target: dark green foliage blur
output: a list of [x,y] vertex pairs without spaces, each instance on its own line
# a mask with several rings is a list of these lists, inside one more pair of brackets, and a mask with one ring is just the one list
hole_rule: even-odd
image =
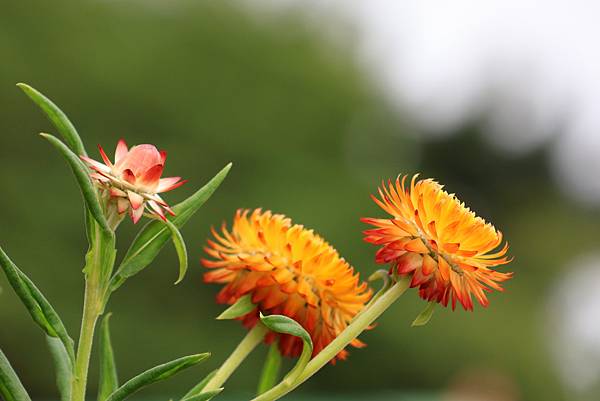
[[[156,394],[178,395],[219,364],[246,332],[236,323],[213,320],[223,308],[213,303],[218,287],[203,284],[199,260],[210,226],[230,221],[236,209],[262,207],[281,212],[324,235],[365,277],[374,269],[374,248],[362,241],[360,217],[382,215],[369,198],[381,180],[404,172],[436,177],[475,210],[502,230],[511,244],[515,276],[504,294],[492,294],[490,307],[470,313],[438,309],[429,326],[412,330],[408,325],[424,305],[412,290],[363,339],[370,345],[364,350],[351,350],[351,359],[321,372],[290,399],[300,399],[301,394],[358,394],[375,389],[381,392],[441,393],[460,376],[475,371],[493,371],[513,381],[523,400],[562,400],[560,387],[548,356],[544,323],[545,304],[558,273],[573,256],[593,248],[600,233],[598,218],[564,200],[549,179],[544,151],[522,159],[498,155],[481,140],[478,123],[447,139],[426,142],[387,104],[352,57],[352,51],[330,43],[298,15],[265,13],[218,2],[102,1],[3,1],[0,12],[0,243],[18,265],[37,283],[61,314],[73,337],[77,337],[83,291],[81,270],[86,246],[81,198],[73,178],[62,158],[36,133],[53,130],[37,108],[14,85],[26,81],[52,98],[72,119],[94,157],[99,157],[93,146],[100,142],[112,156],[118,138],[125,137],[129,143],[153,143],[168,151],[166,175],[181,175],[191,182],[164,197],[173,204],[189,195],[231,160],[235,165],[223,185],[183,230],[190,256],[190,270],[183,284],[172,286],[177,276],[177,258],[170,245],[150,268],[126,283],[111,299],[113,339],[121,381],[151,366],[187,354],[212,351],[211,361],[153,389]],[[35,399],[53,399],[55,389],[52,368],[42,333],[34,326],[4,278],[0,276],[0,344]],[[245,396],[253,392],[266,347],[261,347],[226,386]],[[118,231],[121,256],[138,228],[126,220]],[[92,369],[91,386],[95,386],[96,367]]]

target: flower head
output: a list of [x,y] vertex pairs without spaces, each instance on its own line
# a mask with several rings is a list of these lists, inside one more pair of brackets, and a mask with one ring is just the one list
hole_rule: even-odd
[[[289,218],[282,215],[256,209],[251,214],[249,210],[237,210],[231,232],[223,225],[221,235],[212,229],[216,241],[209,240],[205,250],[214,260],[202,259],[202,265],[213,270],[204,275],[205,282],[220,283],[225,285],[216,297],[219,303],[232,304],[248,293],[257,308],[241,319],[248,328],[256,325],[258,313],[286,315],[301,324],[312,337],[315,355],[339,335],[370,298],[371,292],[350,265],[326,242],[312,231],[293,223]],[[269,343],[280,335],[279,346],[282,355],[298,356],[302,349],[302,341],[294,336],[269,333],[266,338]],[[337,359],[345,359],[347,352],[343,351],[337,355]],[[351,344],[357,347],[364,345],[355,339]]]
[[112,163],[100,145],[98,147],[104,164],[85,156],[80,156],[95,172],[90,175],[101,188],[105,190],[111,204],[120,215],[128,211],[134,223],[138,222],[148,205],[150,212],[165,220],[165,211],[173,216],[174,213],[158,194],[164,192],[169,191],[180,186],[186,182],[179,177],[161,178],[166,158],[166,151],[159,151],[154,145],[146,144],[137,145],[129,149],[122,138],[117,144],[114,163]]
[[376,227],[365,231],[365,241],[382,246],[376,253],[376,263],[391,264],[398,274],[404,276],[412,276],[410,287],[418,287],[420,296],[429,301],[434,301],[447,306],[451,299],[453,310],[458,300],[466,310],[473,310],[472,295],[484,307],[488,305],[487,293],[492,289],[503,291],[499,283],[511,278],[512,273],[500,273],[493,268],[511,262],[505,255],[508,249],[508,244],[497,250],[502,242],[502,233],[476,215],[453,195],[444,191],[442,186],[430,179],[418,180],[415,174],[409,188],[405,184],[407,176],[397,178],[395,182],[388,181],[388,185],[382,184],[379,190],[380,199],[372,197],[377,204],[393,217],[384,219],[366,218],[361,220]]

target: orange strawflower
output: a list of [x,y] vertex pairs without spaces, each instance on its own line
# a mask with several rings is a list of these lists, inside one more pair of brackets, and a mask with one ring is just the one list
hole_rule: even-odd
[[[214,260],[202,259],[202,265],[213,270],[204,275],[204,282],[226,284],[216,297],[219,303],[232,304],[245,294],[251,294],[252,302],[258,306],[255,310],[241,318],[245,327],[252,327],[257,323],[259,311],[265,315],[278,314],[287,316],[295,320],[305,328],[314,342],[314,356],[339,335],[370,298],[371,292],[351,266],[326,242],[312,231],[292,222],[289,218],[282,215],[256,209],[251,214],[249,210],[237,210],[231,232],[223,225],[221,235],[212,229],[216,241],[209,240],[205,250]],[[302,341],[294,336],[269,333],[266,338],[268,343],[279,337],[279,349],[283,355],[298,356],[302,349]],[[344,350],[333,359],[345,359],[348,352]],[[351,344],[357,348],[365,344],[355,339]]]
[[365,231],[365,241],[382,246],[376,253],[376,262],[382,264],[392,263],[392,268],[401,276],[412,276],[410,287],[418,287],[420,296],[425,300],[437,302],[447,306],[450,299],[454,310],[457,299],[467,311],[473,309],[472,295],[484,308],[489,303],[486,294],[492,289],[503,291],[499,283],[510,279],[513,273],[501,273],[492,268],[511,262],[505,255],[508,249],[507,242],[501,249],[493,251],[502,244],[502,233],[476,215],[453,195],[444,191],[442,186],[431,179],[418,180],[415,174],[409,187],[405,186],[407,176],[397,178],[395,182],[389,181],[387,186],[383,183],[379,190],[380,199],[372,195],[373,200],[392,217],[383,219],[365,218],[360,220],[376,227]]
[[100,145],[97,145],[104,164],[85,156],[79,156],[94,171],[91,175],[100,188],[104,189],[109,201],[108,205],[109,209],[115,209],[119,215],[128,211],[133,222],[137,223],[142,216],[147,207],[151,213],[165,220],[165,211],[174,216],[173,212],[159,194],[176,188],[187,182],[179,177],[173,177],[161,178],[166,159],[166,152],[158,150],[154,145],[146,144],[137,145],[129,149],[122,138],[116,146],[114,165],[110,160]]

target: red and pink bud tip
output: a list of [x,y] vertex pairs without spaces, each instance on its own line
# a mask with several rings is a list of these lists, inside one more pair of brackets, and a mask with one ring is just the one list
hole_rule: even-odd
[[147,208],[153,214],[166,221],[165,212],[174,215],[174,213],[158,194],[169,191],[182,185],[187,181],[177,177],[161,178],[166,158],[166,151],[159,151],[154,145],[146,144],[137,145],[129,149],[122,138],[117,144],[114,163],[112,163],[100,145],[98,147],[104,164],[85,156],[80,156],[94,172],[90,175],[99,186],[107,191],[119,214],[123,214],[128,211],[134,223],[138,222]]

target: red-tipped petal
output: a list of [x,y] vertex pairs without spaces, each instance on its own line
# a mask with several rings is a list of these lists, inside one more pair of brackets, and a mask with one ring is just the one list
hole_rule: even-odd
[[151,196],[152,201],[153,200],[160,205],[164,207],[169,205],[157,194],[155,194]]
[[152,167],[145,172],[140,178],[140,184],[146,186],[154,187],[158,185],[160,177],[163,171],[164,165],[158,164]]
[[187,180],[182,180],[181,182],[181,177],[169,177],[165,178],[160,178],[158,186],[155,192],[159,193],[166,192],[174,189],[179,187],[187,182]]
[[164,165],[167,157],[167,152],[164,150],[162,150],[158,153],[160,153],[161,160],[163,165]]
[[133,222],[135,224],[139,221],[143,214],[145,208],[143,207],[141,207],[136,210],[132,208],[130,208],[130,215]]
[[80,158],[84,161],[93,169],[100,172],[109,173],[111,170],[111,168],[97,161],[86,156],[81,155]]
[[129,207],[130,203],[129,202],[126,198],[118,198],[117,201],[117,210],[119,214],[126,212]]
[[91,172],[90,177],[104,183],[109,182],[110,182],[110,179],[99,173],[92,173]]
[[100,144],[97,145],[101,156],[104,162],[107,166],[112,167],[113,165]]
[[174,212],[169,206],[165,205],[161,205],[165,211],[171,215],[171,216],[175,216],[176,214]]
[[136,182],[136,178],[134,174],[130,169],[127,169],[122,172],[122,179],[123,179],[134,186]]
[[111,197],[127,197],[127,193],[125,192],[120,189],[113,187],[110,188],[110,193]]
[[152,201],[148,201],[148,203],[150,206],[155,212],[162,220],[166,221],[166,218],[163,211],[159,205],[156,202]]
[[115,164],[116,164],[125,157],[128,152],[128,147],[124,139],[121,138],[118,142],[115,153]]
[[127,195],[133,209],[136,210],[140,208],[140,206],[142,206],[144,202],[144,198],[140,195],[132,191],[127,191]]

